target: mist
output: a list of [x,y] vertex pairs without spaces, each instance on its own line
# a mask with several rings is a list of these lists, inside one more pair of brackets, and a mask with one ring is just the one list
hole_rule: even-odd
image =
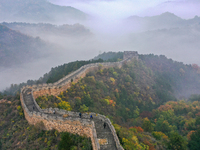
[[[134,1],[130,0],[70,0],[49,0],[51,3],[62,6],[71,6],[85,13],[88,17],[84,20],[80,20],[72,21],[61,16],[59,19],[49,21],[30,21],[30,18],[23,18],[23,22],[36,24],[27,24],[23,25],[19,24],[14,25],[10,23],[15,21],[20,22],[16,20],[9,20],[6,26],[21,33],[35,38],[39,37],[43,41],[47,43],[52,44],[54,48],[44,50],[46,55],[22,64],[17,64],[9,67],[1,66],[0,69],[0,91],[13,84],[17,84],[29,80],[29,79],[34,80],[42,77],[45,73],[49,72],[51,68],[73,61],[80,60],[88,60],[93,58],[99,54],[99,53],[111,51],[115,52],[122,51],[138,51],[139,54],[147,54],[151,53],[159,55],[165,55],[173,60],[180,61],[186,64],[200,64],[198,56],[200,55],[199,49],[200,31],[200,17],[194,18],[196,16],[200,16],[200,2],[196,0],[173,0],[175,1],[157,0],[152,1],[146,0],[138,0]],[[41,27],[37,23],[49,23]],[[170,14],[160,15],[166,12],[174,13],[174,15]],[[167,20],[167,23],[163,23],[163,20]],[[134,16],[131,21],[130,16]],[[2,21],[7,21],[6,19]],[[45,27],[49,25],[50,27]]]
[[152,16],[161,14],[168,11],[169,12],[174,13],[179,16],[186,19],[194,17],[196,15],[200,15],[199,9],[200,3],[200,1],[196,0],[151,0],[153,1],[145,0],[133,0],[135,1],[129,0],[77,0],[67,0],[69,1],[61,0],[48,0],[53,3],[64,6],[69,6],[69,5],[79,9],[93,16],[100,17],[100,18],[119,19],[126,18],[132,15],[136,15],[144,17],[145,16]]

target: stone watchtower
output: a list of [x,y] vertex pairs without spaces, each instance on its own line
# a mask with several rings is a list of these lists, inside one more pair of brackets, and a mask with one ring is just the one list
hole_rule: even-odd
[[136,51],[124,51],[123,60],[134,58],[134,59],[138,59],[138,52]]

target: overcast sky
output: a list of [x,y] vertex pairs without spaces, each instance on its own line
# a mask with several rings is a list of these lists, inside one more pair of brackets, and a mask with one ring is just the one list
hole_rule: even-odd
[[106,19],[107,18],[114,18],[112,19],[121,18],[126,18],[132,15],[147,16],[157,15],[167,11],[174,13],[179,16],[186,19],[188,18],[192,18],[196,15],[200,16],[200,0],[147,0],[48,0],[53,3],[66,6],[71,6],[81,10],[92,15],[101,17]]

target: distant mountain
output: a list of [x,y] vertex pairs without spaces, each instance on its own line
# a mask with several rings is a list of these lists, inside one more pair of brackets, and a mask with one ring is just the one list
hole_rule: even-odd
[[50,50],[51,48],[51,46],[47,44],[38,38],[34,38],[23,34],[19,32],[12,30],[3,25],[0,24],[0,67],[6,67],[15,65],[27,62],[29,62],[45,54],[45,50]]
[[68,6],[61,6],[55,5],[50,3],[45,0],[1,0],[0,3],[0,13],[1,13],[0,17],[0,21],[15,21],[34,22],[65,22],[71,20],[85,20],[87,17],[87,15],[81,11],[72,7]]
[[130,41],[127,45],[129,44],[133,47],[137,48],[138,51],[147,51],[151,53],[153,52],[158,54],[163,53],[169,57],[176,59],[178,59],[178,61],[182,61],[186,63],[194,63],[194,61],[198,64],[200,64],[200,62],[198,58],[199,52],[200,42],[200,24],[196,24],[196,25],[187,26],[183,27],[179,27],[167,29],[161,29],[148,31],[137,33],[132,33],[129,37],[127,41]]
[[147,17],[132,16],[127,19],[130,25],[134,25],[136,24],[143,28],[143,30],[150,30],[161,29],[166,28],[166,29],[170,28],[179,27],[188,26],[192,24],[199,24],[200,22],[200,17],[196,16],[192,19],[190,19],[186,20],[179,17],[172,13],[168,12],[162,14],[157,16]]
[[200,24],[200,17],[196,16],[194,18],[186,20],[187,23],[190,24]]
[[49,36],[68,36],[72,37],[83,36],[91,35],[91,34],[90,30],[85,28],[83,25],[79,24],[70,25],[66,24],[58,26],[50,24],[40,23],[36,24],[32,23],[23,23],[15,22],[11,23],[3,22],[2,24],[14,30],[20,31],[22,33],[30,35],[35,37],[38,36],[42,37],[42,35]]

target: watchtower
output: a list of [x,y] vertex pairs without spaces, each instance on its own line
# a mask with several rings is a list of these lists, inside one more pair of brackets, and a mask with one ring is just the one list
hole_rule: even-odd
[[134,59],[138,59],[138,52],[136,51],[124,51],[123,60],[134,58]]

